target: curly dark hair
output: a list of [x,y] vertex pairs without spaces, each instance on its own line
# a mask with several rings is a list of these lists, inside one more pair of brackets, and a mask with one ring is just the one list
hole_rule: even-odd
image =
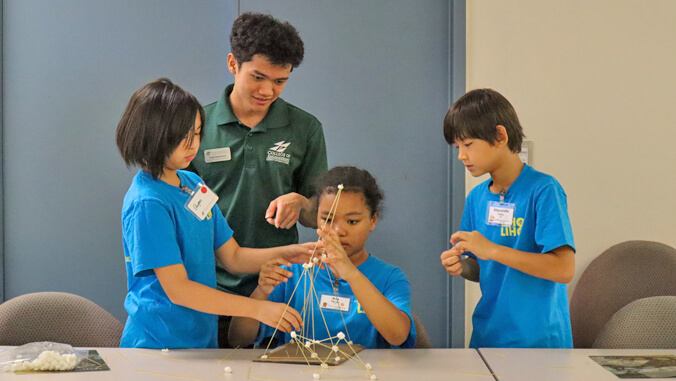
[[230,37],[231,51],[239,64],[251,61],[254,55],[259,54],[265,56],[273,65],[284,66],[290,64],[294,68],[299,66],[303,59],[304,53],[304,45],[296,29],[287,22],[282,22],[266,14],[248,12],[241,15],[234,21]]
[[343,192],[348,192],[361,193],[370,212],[372,218],[376,213],[380,216],[382,212],[382,203],[384,199],[384,194],[376,182],[375,178],[367,171],[351,166],[339,166],[331,169],[317,181],[317,194],[321,197],[325,194],[336,194],[338,190],[337,185],[343,184]]
[[513,107],[505,97],[493,89],[476,89],[467,93],[454,102],[446,114],[443,125],[444,135],[448,144],[454,144],[455,140],[478,139],[486,141],[492,145],[496,143],[498,137],[496,128],[499,124],[505,127],[508,138],[508,146],[511,151],[517,153],[521,151],[522,140],[525,136],[517,115]]

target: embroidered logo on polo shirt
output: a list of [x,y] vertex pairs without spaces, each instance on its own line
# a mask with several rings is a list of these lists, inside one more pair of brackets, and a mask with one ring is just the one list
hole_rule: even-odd
[[282,153],[286,150],[291,143],[286,143],[285,141],[282,141],[275,143],[275,146],[268,149],[270,150]]
[[268,149],[266,161],[272,161],[281,163],[289,165],[291,155],[284,153],[291,143],[291,142],[280,141],[275,143],[275,146],[271,147]]

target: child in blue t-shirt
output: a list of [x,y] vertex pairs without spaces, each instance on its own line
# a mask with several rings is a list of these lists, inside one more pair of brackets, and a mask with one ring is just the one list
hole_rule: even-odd
[[133,94],[117,128],[116,143],[127,166],[136,165],[141,167],[125,197],[122,210],[122,225],[128,292],[124,305],[129,315],[121,341],[121,347],[172,348],[217,348],[217,315],[245,316],[273,325],[281,319],[281,330],[299,329],[302,320],[297,311],[290,309],[284,313],[285,305],[230,294],[216,290],[215,260],[234,273],[256,273],[263,263],[278,257],[299,264],[308,259],[312,245],[295,245],[266,249],[241,248],[232,237],[233,233],[216,205],[209,202],[210,191],[196,174],[182,170],[190,164],[199,147],[204,113],[196,98],[167,79],[161,78],[142,87]]
[[573,234],[567,211],[566,195],[560,184],[551,176],[544,174],[521,162],[519,155],[524,134],[515,111],[510,103],[502,95],[491,89],[479,89],[468,92],[452,105],[444,120],[444,134],[447,142],[457,148],[458,156],[472,176],[476,177],[489,173],[491,178],[473,189],[467,197],[460,230],[451,236],[452,248],[441,255],[442,264],[450,275],[463,277],[479,282],[482,294],[473,316],[473,330],[470,347],[519,347],[572,348],[572,340],[566,284],[573,278],[575,267]]
[[[323,340],[343,332],[348,340],[368,348],[413,347],[416,341],[416,333],[410,310],[410,285],[405,275],[400,269],[377,258],[365,250],[365,244],[370,232],[374,230],[380,215],[383,195],[375,180],[369,172],[352,167],[334,167],[320,179],[318,187],[319,202],[317,222],[320,227],[326,224],[326,228],[317,230],[321,239],[317,255],[326,254],[324,269],[317,269],[314,284],[315,294],[311,314],[305,315],[305,325],[314,321],[314,329],[304,326],[305,336],[317,340]],[[259,285],[250,297],[265,300],[286,303],[298,311],[304,310],[305,295],[303,290],[309,279],[300,279],[304,268],[300,265],[294,265],[283,259],[273,259],[264,265],[259,276]],[[275,330],[276,324],[260,324],[252,319],[234,318],[230,330],[231,343],[245,346],[257,341],[265,346]],[[335,215],[328,216],[337,194],[339,184],[343,184],[343,189],[337,203]],[[274,337],[281,343],[289,342],[291,335],[278,332]]]

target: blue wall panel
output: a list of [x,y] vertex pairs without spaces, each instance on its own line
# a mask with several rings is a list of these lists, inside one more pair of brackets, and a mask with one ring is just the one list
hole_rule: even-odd
[[120,213],[123,197],[135,172],[126,169],[115,145],[114,136],[118,121],[133,91],[155,78],[166,76],[193,93],[204,102],[216,99],[228,81],[225,58],[229,50],[228,36],[236,9],[234,1],[130,0],[116,1],[65,0],[4,0],[4,39],[4,169],[5,299],[35,291],[62,291],[76,293],[93,300],[123,321],[127,318],[123,307],[126,285],[120,223]]
[[[461,172],[454,177],[440,126],[455,88],[449,76],[464,75],[464,56],[459,58],[451,39],[453,21],[464,28],[464,18],[452,18],[455,1],[357,0],[327,1],[304,0],[284,1],[245,0],[237,1],[127,0],[110,2],[83,0],[5,0],[3,8],[3,87],[4,285],[5,299],[34,291],[63,291],[76,293],[95,301],[123,321],[127,317],[122,305],[126,290],[120,226],[120,204],[134,173],[125,168],[114,144],[115,127],[132,92],[146,82],[165,75],[196,95],[205,105],[218,98],[224,86],[232,80],[225,67],[230,27],[238,11],[265,11],[296,26],[306,44],[305,62],[293,73],[282,97],[317,116],[324,124],[331,166],[348,164],[366,168],[374,174],[386,193],[385,212],[367,247],[370,252],[404,269],[413,286],[413,309],[422,319],[436,347],[450,346],[449,314],[456,317],[463,286],[450,280],[439,264],[439,254],[446,249],[451,224],[450,213],[460,213],[455,191],[464,196]],[[304,241],[317,239],[310,229],[300,232]],[[463,322],[451,321],[452,328]],[[450,66],[459,59],[463,65]]]
[[[240,11],[267,12],[294,25],[305,42],[305,61],[293,72],[282,97],[317,116],[323,123],[326,136],[330,166],[350,164],[371,171],[385,191],[385,212],[366,246],[369,252],[403,269],[412,284],[414,310],[422,319],[435,347],[447,347],[448,325],[448,276],[440,265],[439,256],[448,244],[448,147],[443,138],[442,122],[449,105],[450,41],[449,1],[361,0],[326,1],[302,0],[283,2],[272,0],[240,0]],[[302,236],[307,239],[317,239],[313,231],[305,230]]]

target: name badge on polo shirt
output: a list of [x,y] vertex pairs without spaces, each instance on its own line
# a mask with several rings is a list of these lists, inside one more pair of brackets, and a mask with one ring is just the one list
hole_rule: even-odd
[[231,160],[231,154],[230,147],[223,147],[225,148],[210,149],[204,151],[204,159],[206,163],[210,163],[227,161]]
[[346,296],[337,295],[331,294],[322,294],[320,301],[320,308],[324,310],[329,310],[346,312],[350,311],[351,298]]
[[198,218],[201,221],[205,219],[209,214],[219,198],[214,192],[205,185],[200,182],[195,189],[191,191],[188,187],[184,187],[183,191],[190,194],[190,196],[185,204],[185,208]]
[[488,205],[487,218],[486,225],[491,225],[500,226],[505,225],[512,226],[513,218],[515,210],[515,204],[511,203],[507,203],[496,201],[491,201]]

